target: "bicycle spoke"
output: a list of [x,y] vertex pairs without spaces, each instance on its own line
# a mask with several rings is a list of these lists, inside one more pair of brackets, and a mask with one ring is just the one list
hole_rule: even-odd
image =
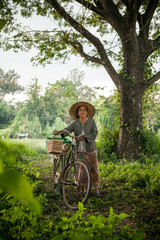
[[91,185],[90,173],[87,166],[83,163],[79,161],[75,161],[72,165],[69,165],[64,174],[64,176],[62,182],[62,186],[63,198],[66,205],[70,208],[75,209],[78,207],[78,203],[80,202],[85,203],[88,197],[90,191]]

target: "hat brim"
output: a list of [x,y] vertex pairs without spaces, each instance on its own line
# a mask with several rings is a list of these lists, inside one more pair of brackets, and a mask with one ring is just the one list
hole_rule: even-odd
[[81,106],[83,106],[87,107],[88,111],[88,115],[87,116],[91,118],[95,115],[95,109],[93,105],[87,102],[78,102],[74,104],[73,104],[70,109],[69,112],[69,113],[72,118],[72,119],[76,120],[74,119],[78,119],[78,117],[76,113],[77,112],[77,108]]

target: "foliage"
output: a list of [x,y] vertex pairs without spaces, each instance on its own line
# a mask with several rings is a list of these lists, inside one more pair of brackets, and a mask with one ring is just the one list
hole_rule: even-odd
[[139,161],[135,162],[127,163],[127,160],[123,159],[124,160],[118,160],[116,164],[111,161],[108,162],[107,165],[100,165],[102,179],[104,177],[106,182],[111,181],[117,181],[122,183],[133,188],[140,189],[147,192],[149,194],[159,194],[160,190],[160,165],[159,156],[157,155],[151,155],[153,156],[149,158],[145,157],[147,158],[142,157]]
[[136,239],[144,239],[143,234],[144,233],[133,229],[129,226],[123,225],[121,226],[119,231],[117,233],[116,229],[117,225],[124,219],[131,216],[124,213],[117,215],[113,213],[113,209],[111,208],[110,207],[110,212],[108,217],[103,217],[99,215],[98,217],[97,217],[93,215],[89,215],[88,214],[87,219],[83,217],[83,213],[85,209],[82,203],[79,203],[78,209],[79,207],[79,209],[71,218],[63,217],[59,224],[55,226],[56,230],[54,232],[55,236],[54,238],[55,240],[62,239],[76,239],[78,238],[86,240],[89,239],[95,240],[94,239]]
[[145,130],[143,136],[144,147],[146,155],[151,156],[156,154],[156,155],[160,156],[160,147],[159,149],[160,143],[160,136],[157,135],[157,133],[155,133],[150,130]]
[[2,196],[2,198],[7,194],[13,196],[17,199],[25,201],[29,202],[28,203],[28,207],[33,211],[36,213],[40,213],[40,206],[38,201],[34,198],[32,188],[29,182],[27,181],[26,177],[17,171],[16,164],[18,160],[16,155],[14,151],[7,145],[8,144],[0,140],[0,149],[1,153],[0,162],[0,192]]
[[[114,16],[110,15],[110,17],[103,14],[104,10],[101,5],[102,4],[90,2],[88,6],[81,2],[78,8],[75,2],[65,1],[60,1],[61,8],[66,10],[65,14],[58,11],[58,6],[56,9],[56,4],[50,4],[46,1],[27,1],[29,2],[13,1],[9,2],[2,1],[1,8],[1,23],[0,30],[6,33],[11,34],[15,29],[18,32],[14,34],[14,40],[13,44],[8,38],[3,40],[1,47],[8,49],[13,48],[16,52],[17,49],[26,50],[30,50],[31,46],[33,46],[37,48],[39,52],[34,60],[41,64],[51,63],[52,59],[59,60],[63,59],[64,61],[69,58],[71,54],[74,55],[81,54],[84,58],[86,63],[90,61],[94,63],[97,67],[97,63],[102,64],[101,62],[98,62],[99,52],[95,45],[94,38],[96,33],[108,56],[115,61],[115,60],[122,61],[122,57],[118,58],[117,49],[121,48],[121,42],[120,40],[121,36],[117,30],[113,23],[118,16],[123,18],[124,24],[128,23],[125,13],[129,18],[130,11],[126,11],[130,6],[124,3],[117,4],[112,0],[110,7],[111,7],[110,14],[115,10],[115,6],[117,10],[114,14]],[[23,27],[19,24],[16,23],[16,15],[18,11],[19,6],[19,13],[26,18],[31,17],[32,14],[36,14],[43,17],[50,16],[52,20],[58,24],[50,31],[46,29],[42,31],[36,29],[36,31],[23,31]],[[157,23],[156,25],[157,17],[159,10],[159,6],[158,4],[154,14],[155,24],[151,23],[150,26],[151,31],[149,36],[155,39],[159,34],[159,28]],[[146,12],[148,1],[144,4],[140,5],[136,5],[140,15],[142,15]],[[76,25],[72,23],[71,17],[76,21]],[[152,59],[155,59],[158,54],[154,54]],[[70,18],[64,17],[68,13],[71,18]],[[91,36],[86,35],[87,29]],[[137,24],[142,24],[137,19]],[[82,51],[82,46],[87,49]],[[119,36],[114,37],[117,32]],[[110,36],[115,39],[110,40]],[[103,11],[98,10],[102,8]],[[145,29],[142,29],[139,27],[141,31]],[[110,22],[112,18],[113,22]],[[121,26],[119,22],[119,27]],[[135,8],[134,10],[136,15]]]
[[11,93],[13,94],[17,92],[22,91],[24,90],[22,86],[19,85],[17,81],[19,78],[18,74],[14,72],[16,71],[12,70],[9,70],[6,74],[1,68],[0,71],[0,100],[2,100],[6,94],[10,94]]
[[96,143],[97,143],[98,151],[98,157],[100,161],[104,161],[105,163],[109,161],[110,161],[111,158],[113,162],[117,160],[117,156],[115,152],[116,150],[116,146],[118,141],[120,116],[119,115],[119,95],[117,91],[115,91],[113,95],[107,98],[102,98],[100,102],[98,98],[96,102],[95,101],[95,106],[97,109],[96,122],[98,126],[99,132]]
[[[129,163],[125,159],[119,160],[113,163],[114,158],[106,163],[99,163],[101,179],[100,190],[102,197],[98,198],[93,197],[92,193],[85,207],[79,203],[79,210],[75,213],[66,209],[62,199],[53,195],[52,177],[52,165],[50,165],[49,160],[45,160],[40,159],[40,155],[36,155],[35,150],[41,152],[41,147],[45,148],[45,142],[34,140],[23,140],[12,140],[8,146],[9,149],[13,149],[18,159],[18,155],[25,156],[25,152],[28,151],[25,161],[23,159],[19,160],[24,163],[27,160],[28,164],[21,164],[23,174],[25,174],[34,187],[34,193],[38,194],[42,207],[42,215],[38,216],[31,212],[25,201],[18,201],[8,194],[4,195],[0,194],[0,222],[1,220],[0,230],[1,234],[3,233],[2,239],[26,239],[30,240],[35,239],[76,239],[77,234],[82,239],[146,239],[150,240],[159,239],[160,234],[159,227],[159,207],[160,171],[160,163],[158,155],[153,155],[145,158],[144,156],[138,161]],[[20,147],[19,142],[23,142],[27,146]],[[37,157],[34,162],[30,162],[33,156]],[[6,165],[3,159],[3,165]],[[143,228],[143,231],[137,230]]]
[[41,87],[38,83],[38,79],[36,78],[32,80],[31,84],[27,86],[26,92],[28,99],[22,104],[16,107],[17,113],[11,125],[6,129],[0,131],[0,136],[11,137],[16,137],[18,133],[29,133],[30,137],[35,138],[39,138],[49,136],[51,136],[54,129],[61,129],[71,122],[71,120],[67,111],[73,103],[79,100],[86,101],[92,101],[94,95],[94,91],[90,88],[82,84],[84,73],[76,71],[75,69],[71,71],[69,76],[65,79],[58,80],[53,84],[48,84],[45,90],[44,95],[41,95]]
[[153,84],[146,90],[146,91],[143,97],[143,111],[144,125],[148,130],[150,129],[154,132],[158,132],[158,130],[160,127],[160,120],[159,111],[159,107],[160,101],[159,103],[160,89],[160,83],[158,82]]
[[40,182],[38,170],[36,168],[32,169],[29,163],[30,162],[36,159],[42,158],[42,151],[39,144],[33,145],[33,140],[29,147],[17,141],[18,142],[6,141],[8,142],[0,141],[0,223],[1,221],[0,230],[0,238],[7,239],[11,237],[14,239],[33,239],[39,236],[37,227],[37,223],[38,217],[41,212],[41,208],[39,199],[33,195],[33,190],[35,192]]
[[2,129],[8,127],[8,125],[10,125],[12,120],[14,119],[15,115],[15,107],[12,105],[6,104],[8,103],[4,101],[0,101],[0,129]]
[[92,102],[94,97],[94,91],[89,87],[82,84],[82,80],[84,79],[84,72],[80,71],[80,72],[75,69],[73,69],[67,77],[60,80],[58,80],[53,84],[48,84],[48,87],[46,87],[44,95],[45,109],[48,119],[50,127],[54,122],[56,117],[61,117],[62,121],[68,124],[69,124],[71,120],[68,114],[69,109],[72,104],[77,101],[85,101]]
[[119,133],[118,129],[116,132],[115,130],[111,131],[104,126],[103,127],[100,133],[97,141],[96,141],[98,149],[98,156],[99,160],[104,162],[106,163],[112,159],[112,161],[116,161],[117,159],[116,153],[115,152],[118,139],[118,135]]

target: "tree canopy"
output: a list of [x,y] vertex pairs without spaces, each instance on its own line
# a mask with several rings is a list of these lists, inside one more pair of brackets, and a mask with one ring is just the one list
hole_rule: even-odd
[[19,75],[13,70],[9,70],[8,72],[4,73],[4,72],[1,68],[0,71],[0,100],[2,100],[6,94],[12,94],[16,93],[20,91],[23,91],[23,87],[18,84],[17,80],[19,79]]
[[[96,66],[103,66],[110,76],[119,91],[120,97],[120,132],[117,147],[117,156],[136,159],[143,151],[140,145],[140,136],[143,130],[142,103],[142,98],[144,93],[148,87],[160,78],[160,71],[156,71],[154,65],[159,57],[160,49],[160,41],[159,20],[160,4],[159,0],[107,0],[109,1],[101,0],[64,0],[25,1],[15,0],[2,0],[0,7],[1,9],[1,30],[5,33],[5,37],[2,38],[0,47],[6,50],[13,48],[15,51],[20,50],[28,50],[32,47],[38,48],[38,55],[32,60],[42,64],[50,63],[54,60],[67,60],[72,54],[81,56],[86,63],[90,63]],[[45,29],[41,30],[22,28],[20,24],[16,22],[16,14],[19,13],[24,17],[29,17],[33,14],[49,17],[53,21],[53,26],[50,30]]]

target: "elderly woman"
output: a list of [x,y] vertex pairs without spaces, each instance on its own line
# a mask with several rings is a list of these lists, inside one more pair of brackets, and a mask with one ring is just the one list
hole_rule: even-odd
[[91,172],[91,178],[92,184],[95,188],[95,194],[96,196],[100,196],[98,188],[100,179],[98,164],[97,153],[97,149],[95,141],[96,137],[98,133],[97,127],[93,117],[95,113],[95,108],[90,103],[84,102],[78,102],[74,104],[73,104],[70,109],[69,111],[70,115],[75,121],[70,125],[64,129],[59,132],[55,131],[54,130],[53,134],[60,135],[64,138],[65,137],[69,134],[73,132],[76,137],[78,137],[77,140],[77,158],[80,159],[86,163],[89,168]]

